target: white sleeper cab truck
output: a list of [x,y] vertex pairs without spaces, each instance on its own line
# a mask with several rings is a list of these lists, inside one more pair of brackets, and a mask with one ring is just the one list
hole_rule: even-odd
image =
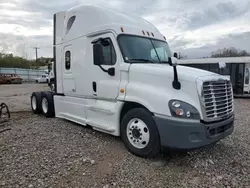
[[48,117],[56,117],[68,120],[83,125],[90,125],[93,129],[117,136],[121,136],[128,150],[135,155],[143,157],[154,157],[164,148],[186,150],[198,148],[212,144],[230,135],[234,129],[234,111],[232,87],[229,79],[214,73],[197,69],[177,65],[176,55],[172,56],[164,36],[149,22],[135,15],[129,15],[96,5],[81,5],[64,12],[60,12],[54,15],[54,52],[55,92],[34,92],[31,96],[31,105],[33,112],[37,114],[41,113]]

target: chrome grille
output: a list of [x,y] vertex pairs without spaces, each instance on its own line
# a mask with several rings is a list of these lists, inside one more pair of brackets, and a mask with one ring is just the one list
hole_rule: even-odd
[[223,81],[207,81],[203,83],[203,91],[202,95],[204,106],[205,111],[207,119],[212,120],[221,119],[225,118],[229,116],[233,113],[233,99],[232,86],[230,81],[226,80],[221,80]]

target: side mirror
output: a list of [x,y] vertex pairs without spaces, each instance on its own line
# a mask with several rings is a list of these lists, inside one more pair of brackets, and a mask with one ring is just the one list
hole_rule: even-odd
[[115,68],[113,67],[108,69],[108,73],[110,76],[114,76],[115,74]]
[[171,61],[173,66],[177,66],[178,63],[178,59],[175,57],[171,57]]
[[177,66],[178,62],[178,59],[174,57],[169,57],[169,60],[168,61],[171,66]]
[[173,56],[178,59],[178,53],[175,52]]
[[100,66],[104,61],[103,54],[103,49],[101,44],[97,43],[93,45],[94,62],[94,65]]

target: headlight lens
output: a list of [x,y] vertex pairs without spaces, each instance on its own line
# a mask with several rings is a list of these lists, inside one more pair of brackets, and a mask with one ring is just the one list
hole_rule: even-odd
[[173,117],[183,118],[186,119],[200,119],[200,115],[197,109],[191,105],[185,102],[178,100],[171,100],[170,99],[169,104],[170,111]]

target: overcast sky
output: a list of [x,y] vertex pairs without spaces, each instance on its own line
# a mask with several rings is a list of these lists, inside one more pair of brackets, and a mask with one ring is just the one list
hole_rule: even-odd
[[35,54],[33,47],[40,47],[38,56],[52,56],[52,37],[53,31],[52,22],[53,14],[56,12],[69,9],[73,6],[83,3],[94,4],[104,4],[113,8],[138,14],[152,23],[159,29],[161,33],[165,35],[172,51],[184,52],[190,58],[206,56],[210,55],[210,52],[220,48],[233,46],[237,48],[244,49],[250,52],[250,0],[156,0],[7,0],[0,0],[0,51],[9,52],[25,57],[34,58]]

